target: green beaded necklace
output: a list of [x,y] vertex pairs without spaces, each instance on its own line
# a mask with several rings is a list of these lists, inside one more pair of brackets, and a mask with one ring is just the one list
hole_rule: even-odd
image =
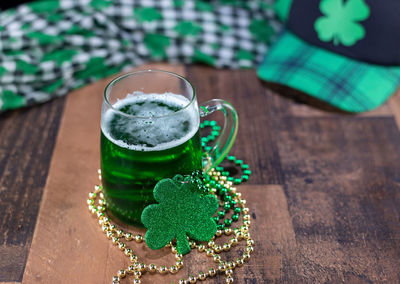
[[[222,230],[231,226],[233,221],[234,222],[238,221],[241,212],[241,208],[237,206],[236,202],[233,198],[237,193],[232,193],[224,186],[219,183],[211,176],[203,174],[201,171],[196,171],[192,173],[191,177],[199,186],[203,191],[208,193],[212,187],[216,189],[215,194],[219,196],[220,200],[224,201],[223,210],[217,212],[217,216],[212,217],[217,225],[218,230]],[[240,168],[243,172],[240,178],[231,176],[229,171],[222,166],[218,166],[215,168],[222,176],[226,177],[227,181],[230,181],[236,185],[246,182],[251,174],[251,170],[249,169],[249,165],[244,163],[243,160],[238,159],[234,156],[231,155],[226,158],[233,165]],[[210,142],[214,141],[219,135],[221,128],[216,121],[210,121],[206,120],[200,124],[200,128],[203,129],[207,127],[211,127],[211,131],[209,135],[201,138],[202,147],[206,151],[211,150],[211,146],[206,145]],[[233,212],[229,217],[225,217],[229,215],[231,208]]]
[[227,172],[225,168],[221,166],[217,166],[215,170],[222,172],[222,176],[227,176],[227,180],[232,182],[236,185],[238,185],[248,180],[252,172],[249,169],[249,165],[244,163],[243,160],[237,159],[235,156],[231,155],[227,156],[227,160],[233,164],[240,167],[243,172],[243,174],[240,178],[236,178],[229,176],[229,172],[228,170]]

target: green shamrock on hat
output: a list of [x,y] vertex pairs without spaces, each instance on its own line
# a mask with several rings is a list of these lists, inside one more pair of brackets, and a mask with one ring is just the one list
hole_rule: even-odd
[[349,46],[353,45],[360,39],[364,38],[365,34],[364,28],[361,24],[357,23],[368,18],[370,14],[370,10],[367,4],[362,0],[349,0],[345,2],[342,0],[322,0],[320,3],[320,10],[325,15],[320,17],[314,22],[314,27],[318,34],[319,40],[326,42],[333,40],[333,44],[337,46],[340,42],[342,45]]

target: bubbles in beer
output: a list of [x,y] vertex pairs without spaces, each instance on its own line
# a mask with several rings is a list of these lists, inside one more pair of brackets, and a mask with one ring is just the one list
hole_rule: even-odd
[[[140,151],[156,151],[171,148],[179,145],[190,139],[197,132],[199,125],[199,117],[197,108],[195,104],[191,104],[189,107],[185,108],[190,102],[186,97],[172,93],[156,94],[145,94],[141,92],[135,92],[132,94],[128,94],[126,98],[117,101],[112,107],[121,112],[117,112],[112,109],[107,110],[103,117],[102,126],[102,130],[105,136],[114,143],[122,147]],[[170,115],[178,111],[180,114]]]

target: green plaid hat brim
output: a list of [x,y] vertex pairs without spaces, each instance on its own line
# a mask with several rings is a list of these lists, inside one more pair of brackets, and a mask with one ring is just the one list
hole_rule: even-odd
[[370,64],[354,60],[311,45],[289,32],[285,32],[269,51],[257,72],[259,77],[267,81],[286,85],[299,90],[339,108],[351,112],[362,112],[376,108],[386,101],[390,95],[394,93],[400,84],[400,66],[389,67]]

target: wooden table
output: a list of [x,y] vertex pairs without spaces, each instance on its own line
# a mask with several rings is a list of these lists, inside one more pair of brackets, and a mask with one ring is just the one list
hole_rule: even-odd
[[[157,67],[182,73],[195,85],[199,102],[214,98],[222,98],[231,102],[237,109],[240,120],[239,135],[231,153],[248,161],[253,174],[247,184],[239,187],[248,202],[252,217],[251,235],[256,242],[255,251],[249,263],[235,271],[234,278],[237,283],[400,283],[400,95],[393,96],[386,104],[374,111],[359,116],[342,113],[288,88],[262,83],[252,70],[228,71],[199,66],[185,67],[164,65]],[[85,202],[88,193],[97,181],[99,124],[101,95],[109,78],[73,92],[67,96],[39,106],[0,114],[0,282],[31,283],[110,283],[117,270],[128,262],[120,252],[105,238],[93,217],[88,213]],[[173,279],[179,279],[197,271],[196,265],[202,265],[204,257],[194,253],[184,258],[185,270]],[[156,259],[165,256],[138,247],[139,252],[148,258]],[[210,283],[220,283],[223,278],[217,277]],[[149,283],[149,277],[144,276],[143,283]]]

